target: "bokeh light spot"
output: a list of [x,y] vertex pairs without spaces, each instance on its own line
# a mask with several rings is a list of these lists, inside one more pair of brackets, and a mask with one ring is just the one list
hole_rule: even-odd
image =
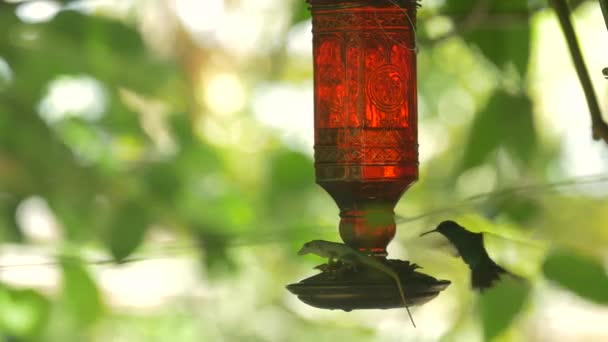
[[61,5],[55,1],[43,0],[37,1],[29,1],[22,4],[17,8],[16,13],[20,20],[26,23],[37,23],[49,21],[61,10]]
[[241,110],[245,104],[245,93],[243,85],[237,76],[233,74],[216,74],[207,84],[205,90],[205,101],[212,111],[218,114],[230,114]]
[[39,108],[40,116],[48,123],[53,123],[61,120],[67,117],[80,117],[89,121],[94,121],[101,118],[106,108],[107,97],[105,89],[99,81],[89,76],[84,75],[74,76],[63,75],[58,77],[49,84],[47,94],[40,103]]

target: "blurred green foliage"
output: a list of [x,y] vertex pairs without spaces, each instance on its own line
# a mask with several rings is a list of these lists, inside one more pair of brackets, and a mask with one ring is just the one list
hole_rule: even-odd
[[[525,170],[534,155],[536,144],[536,133],[532,113],[532,102],[524,95],[512,95],[499,89],[492,95],[487,104],[475,118],[470,129],[469,139],[465,148],[459,173],[487,162],[500,147],[504,148],[519,165]],[[496,131],[497,126],[503,128]]]
[[50,304],[48,300],[36,291],[29,289],[15,289],[2,285],[0,296],[1,311],[0,318],[0,326],[5,336],[11,336],[17,338],[34,338],[42,332],[45,326],[50,310]]
[[544,262],[543,271],[546,277],[550,280],[555,282],[582,297],[601,304],[608,305],[608,293],[605,291],[608,286],[608,277],[602,264],[596,260],[568,251],[561,250],[551,253]]
[[[166,341],[169,336],[184,340],[278,340],[252,327],[279,319],[278,336],[298,336],[297,340],[370,340],[378,336],[376,327],[306,318],[289,306],[282,285],[304,275],[301,267],[313,265],[293,255],[301,243],[316,238],[336,240],[337,210],[329,197],[314,184],[312,157],[282,140],[281,133],[258,122],[250,99],[239,112],[227,117],[216,114],[199,93],[214,68],[229,69],[240,76],[250,97],[261,83],[310,84],[311,60],[287,53],[290,30],[310,20],[306,2],[300,0],[282,3],[288,19],[276,47],[251,53],[245,61],[210,43],[198,43],[175,18],[154,25],[172,27],[171,54],[155,47],[156,33],[145,31],[141,14],[107,15],[102,11],[78,11],[65,6],[49,21],[27,22],[18,17],[15,10],[20,4],[0,1],[0,68],[4,62],[9,71],[0,73],[0,248],[13,244],[39,246],[17,220],[18,209],[31,196],[43,197],[61,229],[59,240],[49,244],[61,272],[61,294],[0,283],[0,341],[59,341],[109,340],[115,330],[126,340]],[[602,198],[583,192],[560,192],[558,187],[534,188],[460,201],[463,197],[513,186],[541,183],[564,176],[561,142],[542,128],[548,124],[536,111],[537,99],[531,91],[534,17],[548,12],[544,1],[446,0],[423,6],[419,14],[419,71],[421,139],[437,132],[422,127],[442,127],[434,142],[444,144],[421,164],[421,178],[397,208],[406,219],[394,244],[405,245],[411,258],[437,276],[452,279],[458,299],[470,296],[457,260],[441,259],[429,247],[413,241],[417,231],[447,218],[477,217],[478,228],[504,236],[506,226],[530,240],[532,234],[573,252],[554,252],[544,262],[541,273],[554,283],[586,299],[606,305],[606,274],[600,262],[602,248],[608,247],[607,206]],[[253,270],[270,278],[254,291],[258,302],[234,306],[232,316],[220,309],[229,301],[172,309],[163,317],[128,315],[112,309],[85,257],[90,250],[106,252],[117,264],[135,260],[156,242],[150,237],[160,231],[171,235],[178,244],[186,244],[202,261],[201,270],[216,282]],[[536,287],[508,281],[479,298],[482,329],[486,340],[503,334],[529,302]],[[96,88],[97,107],[57,109],[45,104],[55,86],[76,81]],[[222,135],[234,134],[232,122],[240,122],[245,133],[234,144],[219,143],[203,131],[227,125]],[[187,327],[177,319],[184,311],[197,313],[204,319]],[[425,213],[440,208],[451,209],[407,222],[414,212]],[[272,270],[265,273],[242,259],[258,259]],[[457,336],[460,326],[450,321],[447,336]],[[436,21],[450,22],[449,29],[437,33]],[[234,251],[236,245],[248,247],[247,258]],[[67,94],[67,102],[78,102],[81,92]],[[521,259],[513,263],[538,265],[543,261]],[[254,284],[230,284],[242,292]],[[237,6],[239,1],[226,1],[226,7]],[[497,256],[509,247],[496,246]],[[572,116],[586,116],[584,108]],[[578,8],[584,1],[572,2]]]
[[496,287],[490,289],[483,293],[480,300],[480,309],[485,340],[493,340],[508,328],[517,315],[521,312],[530,291],[529,285],[520,280],[509,278],[507,278],[500,281]]
[[71,317],[76,323],[72,328],[77,329],[92,324],[103,313],[103,306],[101,298],[95,282],[84,267],[79,263],[74,262],[73,260],[66,259],[61,262],[63,274],[62,280],[63,286],[62,302],[64,303],[66,311],[68,311]]

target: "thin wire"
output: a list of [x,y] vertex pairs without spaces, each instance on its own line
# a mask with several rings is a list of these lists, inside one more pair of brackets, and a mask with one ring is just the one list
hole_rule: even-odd
[[[62,255],[54,255],[52,256],[47,256],[47,257],[56,259],[63,258],[63,262],[68,263],[75,263],[99,266],[108,265],[114,265],[130,263],[150,260],[155,259],[160,259],[160,257],[150,257],[146,258],[140,257],[127,258],[118,263],[113,259],[104,259],[92,260],[84,259],[68,258]],[[54,261],[46,261],[44,262],[30,263],[26,263],[4,264],[0,265],[0,270],[4,270],[13,268],[32,267],[53,267],[57,266],[62,262]]]
[[[491,192],[482,193],[470,196],[461,200],[460,205],[436,209],[411,217],[398,217],[396,221],[400,224],[412,222],[428,217],[457,211],[470,205],[476,201],[489,198],[495,198],[515,193],[544,189],[551,189],[588,184],[592,184],[608,182],[608,174],[595,174],[585,176],[567,179],[551,183],[538,184],[534,184],[526,186],[513,187]],[[183,244],[167,244],[161,248],[151,251],[146,255],[133,256],[121,261],[118,265],[128,263],[156,260],[166,258],[173,258],[177,256],[179,252],[197,251],[205,247],[199,243]],[[276,233],[270,232],[266,235],[255,234],[259,240],[255,241],[241,239],[231,241],[227,248],[247,246],[257,243],[259,244],[272,243],[276,242]],[[101,259],[89,259],[83,258],[77,259],[69,256],[65,261],[97,266],[113,266],[118,264],[111,258]],[[23,267],[31,267],[42,266],[55,267],[61,264],[57,261],[44,261],[46,262],[30,263],[0,264],[0,270]],[[58,259],[66,256],[59,254],[47,255],[45,257]]]
[[[404,14],[405,14],[407,19],[410,24],[410,26],[412,29],[414,36],[414,47],[413,49],[417,54],[418,50],[418,44],[416,26],[414,22],[410,16],[409,15],[408,11],[395,1],[393,0],[386,0],[388,1],[392,4],[401,9]],[[413,4],[411,7],[415,10],[413,11],[416,12],[419,5],[417,0],[412,0]]]
[[[377,11],[374,11],[374,16],[377,24],[380,29],[384,34],[387,38],[399,46],[401,46],[410,51],[415,51],[413,52],[418,53],[418,46],[417,33],[415,25],[406,8],[405,8],[395,1],[393,0],[385,0],[387,1],[402,11],[405,15],[409,23],[413,33],[414,37],[414,47],[412,48],[397,41],[392,37],[388,33],[381,24],[377,15]],[[412,1],[413,3],[412,8],[414,8],[414,12],[417,5],[417,1]]]
[[[187,243],[179,244],[169,243],[167,244],[161,244],[160,248],[156,248],[145,253],[128,257],[118,262],[113,257],[98,258],[76,257],[70,254],[54,253],[40,253],[38,256],[51,259],[60,259],[64,262],[84,264],[96,266],[114,266],[137,262],[169,258],[173,258],[184,252],[195,251],[204,246],[199,243]],[[0,270],[22,267],[30,267],[45,266],[52,267],[60,265],[61,261],[44,261],[40,262],[5,264],[0,264]]]
[[501,190],[488,192],[472,195],[461,200],[459,205],[431,210],[421,214],[409,217],[405,217],[401,216],[396,219],[396,223],[401,224],[416,221],[427,217],[459,211],[477,201],[489,198],[497,198],[511,194],[542,189],[560,188],[561,187],[608,182],[608,175],[604,174],[596,174],[568,179],[551,183],[536,184],[525,186],[506,188]]

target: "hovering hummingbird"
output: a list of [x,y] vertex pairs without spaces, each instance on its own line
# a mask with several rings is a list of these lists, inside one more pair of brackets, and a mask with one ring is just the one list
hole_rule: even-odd
[[421,234],[421,236],[434,232],[438,232],[445,236],[456,249],[463,260],[469,267],[471,271],[471,284],[473,288],[482,291],[493,286],[494,283],[504,274],[511,274],[503,268],[495,263],[489,256],[485,248],[482,233],[474,233],[467,230],[454,221],[448,220],[440,223],[436,229]]

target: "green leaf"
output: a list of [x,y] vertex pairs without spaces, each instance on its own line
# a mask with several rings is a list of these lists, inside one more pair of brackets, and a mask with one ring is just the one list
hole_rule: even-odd
[[513,96],[507,103],[503,103],[505,112],[503,113],[502,122],[499,124],[503,124],[504,144],[507,149],[515,159],[520,161],[524,166],[528,165],[536,151],[537,143],[538,139],[533,116],[533,105],[529,97],[525,96]]
[[92,176],[88,178],[86,174],[77,172],[66,173],[65,177],[60,178],[54,188],[47,190],[49,194],[45,196],[53,213],[56,215],[68,238],[73,241],[85,241],[95,236],[96,222],[98,217],[97,206],[94,198],[95,194],[95,182]]
[[478,0],[446,0],[442,9],[442,13],[447,14],[460,14],[470,12],[473,8],[477,1]]
[[492,105],[490,104],[486,108],[477,114],[473,122],[470,130],[469,139],[465,148],[464,153],[459,170],[459,173],[483,164],[490,156],[492,152],[498,148],[501,143],[501,139],[498,133],[495,124],[494,118],[495,114],[492,110]]
[[543,271],[546,278],[573,292],[582,297],[594,302],[601,304],[608,305],[608,277],[603,266],[599,261],[565,250],[558,250],[551,253],[547,258],[543,266]]
[[285,151],[283,150],[274,155],[270,161],[271,165],[268,179],[272,182],[271,187],[274,193],[291,192],[297,192],[307,188],[314,183],[313,168],[313,164],[309,157],[301,153],[292,151]]
[[483,205],[484,211],[488,217],[495,217],[501,215],[506,216],[515,222],[523,224],[529,222],[533,219],[537,218],[541,212],[542,208],[538,201],[528,197],[516,194],[512,196],[501,196],[488,199]]
[[217,149],[205,143],[194,134],[193,129],[193,123],[186,113],[178,113],[171,115],[169,123],[171,127],[172,136],[176,139],[179,151],[175,161],[171,162],[180,177],[186,179],[193,177],[197,179],[202,173],[224,172],[225,162]]
[[16,221],[16,212],[19,205],[23,199],[19,198],[12,197],[7,199],[0,199],[0,241],[10,241],[23,242],[24,238],[23,233],[20,228]]
[[310,19],[311,17],[309,6],[308,2],[304,0],[294,0],[293,5],[292,12],[291,25],[294,25],[303,21]]
[[516,25],[504,28],[485,28],[472,31],[464,35],[464,39],[477,46],[486,58],[495,64],[498,68],[502,69],[509,63],[513,63],[520,76],[525,75],[527,71],[530,52],[530,27],[527,21],[520,25]]
[[31,338],[39,334],[46,324],[49,316],[50,308],[50,303],[46,298],[36,291],[29,289],[13,289],[0,284],[0,331],[4,332],[12,336],[24,338]]
[[530,290],[529,284],[524,281],[505,276],[497,284],[496,286],[487,290],[481,295],[480,304],[485,341],[489,341],[497,337],[507,329],[512,323],[518,314],[523,308],[529,294]]
[[163,162],[150,163],[143,171],[143,177],[145,180],[148,188],[148,192],[154,196],[159,200],[170,206],[176,199],[180,193],[181,181],[176,171],[176,165],[170,162]]
[[501,90],[492,95],[485,108],[477,114],[472,124],[471,131],[464,153],[460,168],[461,172],[482,164],[501,146],[506,148],[515,159],[526,165],[530,162],[536,148],[537,136],[532,113],[532,103],[526,95],[513,95]]
[[75,11],[63,10],[51,21],[38,24],[25,24],[19,21],[13,13],[0,13],[0,22],[4,21],[10,24],[0,26],[6,28],[0,36],[0,49],[7,52],[5,58],[17,76],[15,82],[21,93],[36,97],[42,93],[47,82],[62,74],[80,75],[85,74],[91,75],[105,84],[130,88],[139,92],[153,93],[165,83],[173,66],[154,57],[146,49],[140,36],[136,30],[118,21],[97,16],[91,16]]
[[108,241],[111,253],[117,262],[121,262],[133,252],[142,242],[149,226],[149,221],[148,214],[145,207],[145,203],[140,203],[135,200],[129,200],[118,208],[114,215],[114,217],[110,224],[109,231],[109,239]]
[[216,276],[229,273],[236,271],[237,267],[235,262],[228,252],[229,243],[231,237],[225,234],[218,233],[214,233],[202,226],[197,226],[198,232],[196,232],[196,237],[200,244],[204,254],[204,262],[209,272]]
[[63,276],[63,291],[62,298],[65,308],[77,322],[83,325],[88,325],[94,322],[100,317],[103,312],[103,305],[101,297],[95,282],[80,262],[76,260],[66,258],[61,261]]
[[[529,22],[530,12],[528,0],[489,1],[485,2],[474,0],[447,0],[441,10],[442,14],[453,17],[456,26],[461,25],[466,25],[472,16],[476,16],[473,25],[473,30],[463,33],[463,39],[477,46],[486,58],[502,69],[508,63],[512,62],[521,76],[525,75],[527,70],[530,51],[530,27]],[[492,27],[492,18],[500,18],[505,19],[513,16],[512,20],[517,20],[517,24]]]

